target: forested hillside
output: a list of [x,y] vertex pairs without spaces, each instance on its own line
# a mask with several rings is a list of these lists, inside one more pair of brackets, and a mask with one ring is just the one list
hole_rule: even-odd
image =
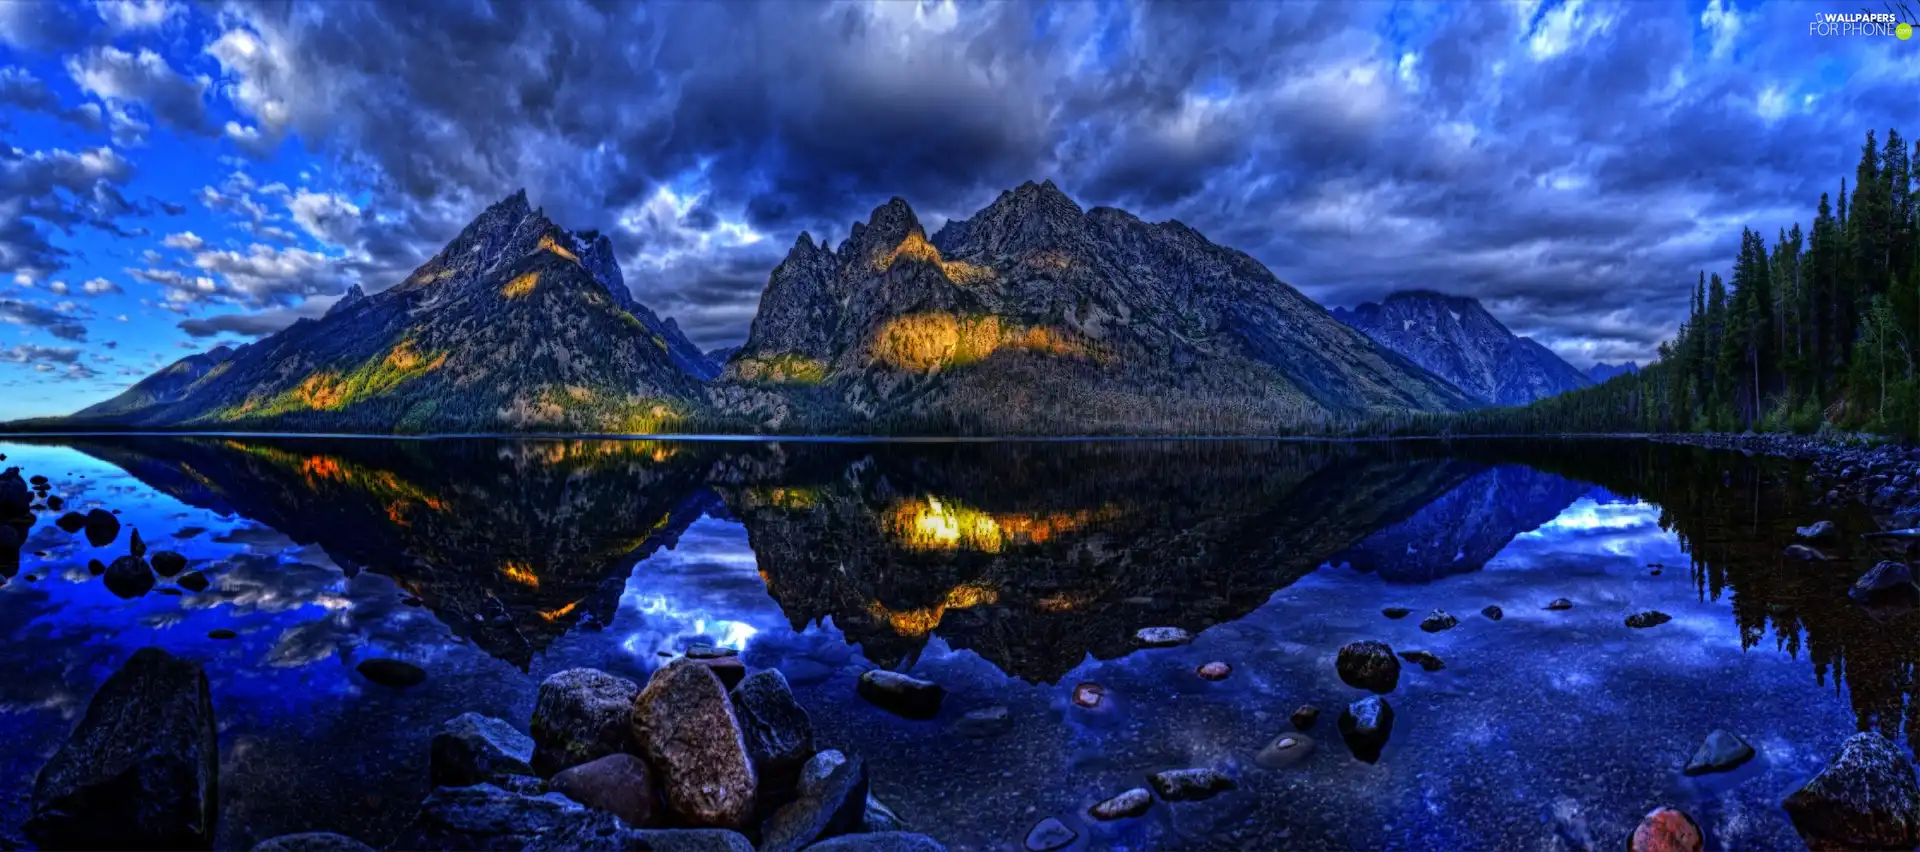
[[1527,433],[1650,431],[1815,431],[1824,423],[1915,439],[1920,432],[1920,223],[1916,222],[1915,162],[1920,162],[1920,144],[1910,150],[1897,131],[1889,130],[1883,144],[1869,131],[1853,178],[1841,180],[1838,195],[1822,194],[1809,228],[1797,223],[1768,240],[1762,232],[1746,230],[1729,279],[1704,272],[1690,283],[1692,311],[1674,339],[1661,345],[1659,361],[1637,373],[1519,407],[1478,410],[1452,416],[1407,416],[1385,428],[1394,432]]

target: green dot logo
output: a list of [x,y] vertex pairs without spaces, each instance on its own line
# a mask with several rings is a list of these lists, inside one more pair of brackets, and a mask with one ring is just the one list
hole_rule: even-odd
[[1908,23],[1902,22],[1897,25],[1895,29],[1895,34],[1897,38],[1903,41],[1908,40],[1912,37],[1913,31],[1912,25]]

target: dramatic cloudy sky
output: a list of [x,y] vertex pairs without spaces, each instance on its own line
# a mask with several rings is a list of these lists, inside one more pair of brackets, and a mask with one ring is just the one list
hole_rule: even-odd
[[613,232],[635,293],[706,346],[742,339],[769,271],[803,229],[834,240],[893,194],[909,198],[930,230],[1027,179],[1051,178],[1084,205],[1118,205],[1151,219],[1176,218],[1265,261],[1279,276],[1327,305],[1351,305],[1401,288],[1428,287],[1477,296],[1518,332],[1535,336],[1575,363],[1647,357],[1674,326],[1698,269],[1724,270],[1747,224],[1769,233],[1799,220],[1850,171],[1865,132],[1917,116],[1920,40],[1810,36],[1813,13],[1859,11],[1859,2],[1529,0],[1438,4],[1341,2],[763,2],[640,3],[629,0],[189,3],[173,0],[0,0],[0,417],[71,411],[192,350],[248,339],[322,310],[353,281],[378,291],[426,258],[486,204],[522,187],[562,225]]

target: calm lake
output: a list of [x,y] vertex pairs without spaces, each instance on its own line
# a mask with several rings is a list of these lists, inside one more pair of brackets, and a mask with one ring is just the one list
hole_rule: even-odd
[[[1853,606],[1845,589],[1881,555],[1857,537],[1874,526],[1858,509],[1815,510],[1792,463],[1633,441],[1337,443],[1287,442],[863,443],[301,439],[114,437],[0,442],[8,466],[48,478],[65,508],[40,512],[0,593],[0,848],[27,817],[31,779],[75,726],[97,686],[138,648],[155,645],[205,664],[219,721],[222,849],[293,831],[334,830],[380,846],[392,840],[428,791],[428,740],[443,721],[470,709],[526,727],[539,681],[562,669],[589,665],[641,681],[670,654],[704,642],[740,649],[749,667],[782,669],[814,721],[817,743],[866,756],[876,798],[952,849],[1017,849],[1034,823],[1055,816],[1080,833],[1074,849],[1489,849],[1620,848],[1642,815],[1662,804],[1689,810],[1717,848],[1800,848],[1780,801],[1863,729],[1909,744],[1920,616]],[[1362,638],[1438,655],[1445,668],[1403,667],[1390,742],[1371,764],[1352,755],[1334,725],[1342,707],[1366,695],[1335,675],[1337,649]],[[1215,767],[1237,779],[1237,790],[1117,823],[1092,823],[1085,810],[1161,769]],[[153,591],[123,599],[87,568],[127,554],[131,528],[152,548],[181,552],[212,584],[196,593],[163,578]],[[855,695],[858,674],[875,666],[911,672],[951,690],[938,718],[897,718]],[[1708,732],[1734,731],[1760,755],[1732,772],[1688,778],[1681,769]],[[1323,710],[1307,758],[1276,770],[1253,759],[1310,702]],[[1783,559],[1795,526],[1823,517],[1841,527],[1826,564]],[[124,531],[100,547],[53,524],[63,512],[116,511]],[[403,690],[369,683],[354,666],[376,656],[413,661],[429,676]],[[1135,632],[1163,625],[1192,631],[1191,645],[1141,649]],[[1071,700],[1081,682],[1103,685],[1108,701],[1091,711]],[[1458,627],[1429,634],[1419,624],[1435,608],[1456,616]],[[1652,608],[1672,621],[1634,630],[1623,619]],[[1003,706],[1005,723],[982,725],[965,714]],[[1233,668],[1217,683],[1195,673],[1214,660]]]

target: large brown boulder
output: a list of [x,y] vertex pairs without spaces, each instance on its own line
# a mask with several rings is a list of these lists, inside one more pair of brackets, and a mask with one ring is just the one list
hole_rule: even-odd
[[25,829],[42,848],[123,849],[211,849],[216,824],[219,751],[209,682],[200,665],[154,648],[142,648],[98,689],[77,729],[41,770],[33,785],[31,816]]
[[699,661],[680,659],[658,670],[634,702],[632,713],[632,740],[658,773],[669,809],[689,823],[735,829],[745,827],[755,811],[757,778],[742,729],[727,691],[717,676]]
[[566,769],[627,750],[634,702],[641,688],[631,680],[586,667],[557,672],[541,683],[529,729],[535,745],[532,766],[540,775],[549,776]]

